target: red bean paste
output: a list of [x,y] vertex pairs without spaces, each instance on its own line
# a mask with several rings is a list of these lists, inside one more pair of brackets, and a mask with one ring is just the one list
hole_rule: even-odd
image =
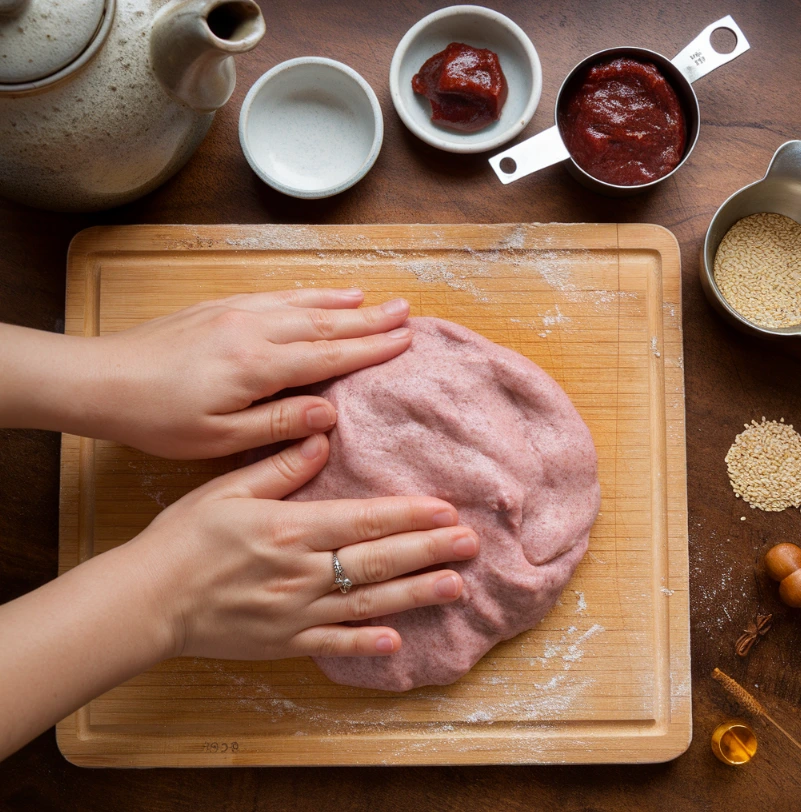
[[445,127],[464,132],[475,132],[498,120],[508,94],[508,86],[496,54],[490,50],[477,48],[461,43],[454,42],[427,60],[412,80],[412,90],[429,98],[432,109],[432,121]]
[[685,118],[676,92],[653,63],[627,58],[617,58],[594,65],[570,91],[559,113],[559,127],[566,147],[577,164],[593,177],[612,184],[627,186],[643,184],[659,179],[673,170],[682,159],[687,138]]

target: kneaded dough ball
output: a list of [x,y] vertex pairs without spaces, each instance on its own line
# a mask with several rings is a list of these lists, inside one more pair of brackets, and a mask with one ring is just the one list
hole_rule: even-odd
[[460,523],[474,528],[482,545],[476,559],[451,565],[464,579],[463,595],[454,603],[416,609],[367,621],[396,628],[404,643],[397,653],[384,657],[316,658],[316,663],[329,678],[339,684],[402,692],[423,685],[451,683],[463,676],[492,646],[535,626],[554,604],[584,553],[600,501],[596,454],[589,431],[561,387],[533,362],[457,324],[433,318],[414,318],[407,321],[414,333],[410,349],[394,359],[318,386],[312,391],[330,400],[338,411],[338,422],[330,437],[330,460],[319,475],[289,498],[297,500],[321,500],[399,495],[432,495],[450,502],[459,510]]

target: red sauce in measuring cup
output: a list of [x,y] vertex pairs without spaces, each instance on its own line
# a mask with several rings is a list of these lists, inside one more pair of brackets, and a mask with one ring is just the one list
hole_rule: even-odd
[[477,48],[461,43],[449,43],[446,49],[434,55],[426,61],[412,80],[412,90],[429,98],[432,109],[432,121],[447,127],[464,132],[475,132],[498,120],[508,94],[508,86],[496,54],[490,50]]
[[566,147],[577,164],[595,178],[613,184],[627,186],[645,184],[663,177],[674,169],[682,159],[687,138],[685,118],[676,92],[653,63],[624,57],[597,63],[570,90],[559,112],[559,127]]

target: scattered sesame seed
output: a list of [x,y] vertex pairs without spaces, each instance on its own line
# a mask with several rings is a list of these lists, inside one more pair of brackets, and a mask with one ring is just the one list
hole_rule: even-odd
[[736,437],[725,458],[731,485],[736,496],[743,498],[750,506],[766,511],[780,511],[792,506],[801,507],[801,437],[789,423],[768,421],[763,416],[761,424],[754,420]]
[[714,269],[715,280],[720,291],[729,304],[748,320],[761,327],[778,328],[801,324],[801,225],[788,217],[773,213],[760,213],[743,218],[732,226],[722,240],[715,256]]

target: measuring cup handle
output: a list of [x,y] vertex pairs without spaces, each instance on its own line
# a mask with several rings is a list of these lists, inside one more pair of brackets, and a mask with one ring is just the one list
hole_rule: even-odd
[[[670,61],[684,76],[691,83],[729,62],[748,50],[750,46],[744,34],[731,16],[727,16],[706,27],[701,33],[674,58]],[[736,45],[732,52],[724,54],[717,52],[711,44],[711,35],[716,29],[724,28],[731,31],[736,36]]]
[[[556,125],[488,159],[497,176],[503,184],[508,184],[541,169],[567,159],[569,155]],[[503,161],[508,168],[515,167],[510,171],[506,171],[500,167]],[[512,165],[506,163],[506,159],[511,159]]]

